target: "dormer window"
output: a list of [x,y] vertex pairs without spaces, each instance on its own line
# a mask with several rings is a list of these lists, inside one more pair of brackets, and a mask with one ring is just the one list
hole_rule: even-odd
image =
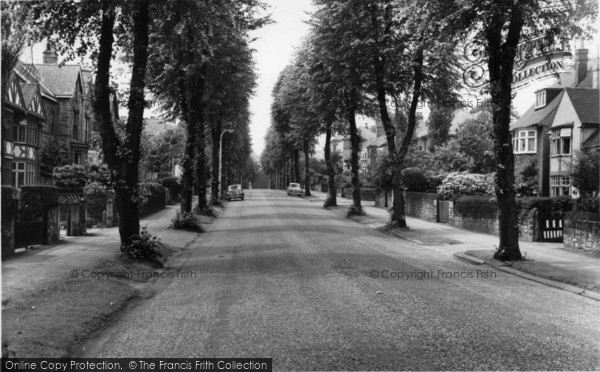
[[542,90],[536,93],[536,103],[535,108],[537,109],[546,106],[546,90]]

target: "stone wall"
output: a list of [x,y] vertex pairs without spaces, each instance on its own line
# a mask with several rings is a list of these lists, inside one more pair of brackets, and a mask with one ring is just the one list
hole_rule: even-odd
[[498,235],[499,231],[498,212],[497,203],[483,203],[471,204],[470,209],[467,203],[461,199],[457,199],[454,203],[452,212],[450,216],[450,225],[469,230],[494,235]]
[[[376,189],[374,188],[361,188],[361,201],[375,201],[376,197]],[[354,188],[342,188],[341,192],[341,196],[344,198],[348,199],[352,199],[353,192]]]
[[524,210],[519,213],[519,239],[526,241],[539,242],[540,240],[539,212],[537,208],[534,208],[530,210]]
[[563,231],[564,246],[568,249],[590,251],[600,252],[600,213],[576,212],[568,212],[564,218]]
[[436,193],[430,193],[412,192],[408,191],[404,193],[405,199],[405,214],[408,216],[420,218],[428,221],[437,222],[438,220],[438,200],[441,196]]

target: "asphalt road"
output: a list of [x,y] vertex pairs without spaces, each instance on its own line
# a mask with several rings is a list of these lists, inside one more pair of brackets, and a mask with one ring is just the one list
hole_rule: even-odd
[[[155,284],[156,294],[128,311],[98,337],[88,343],[82,356],[99,357],[271,357],[276,369],[293,370],[431,370],[600,369],[600,307],[598,302],[500,272],[486,273],[487,267],[471,265],[454,258],[441,247],[428,247],[411,243],[361,225],[306,199],[286,196],[282,191],[248,190],[244,201],[229,202],[224,213],[196,243],[178,257],[176,264],[188,272],[188,278],[162,278]],[[385,278],[394,274],[402,279]]]

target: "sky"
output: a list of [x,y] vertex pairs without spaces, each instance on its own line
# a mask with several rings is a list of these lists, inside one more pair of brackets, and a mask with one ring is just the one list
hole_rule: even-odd
[[296,48],[300,47],[303,37],[309,33],[309,26],[303,22],[310,18],[306,13],[313,9],[311,0],[267,0],[266,3],[270,5],[269,11],[275,23],[253,32],[251,36],[258,39],[251,44],[256,51],[254,55],[258,76],[258,86],[255,94],[250,103],[250,108],[252,115],[250,128],[252,141],[253,151],[256,156],[260,156],[264,148],[264,138],[270,125],[270,108],[272,100],[271,93],[279,74],[287,64],[291,62]]

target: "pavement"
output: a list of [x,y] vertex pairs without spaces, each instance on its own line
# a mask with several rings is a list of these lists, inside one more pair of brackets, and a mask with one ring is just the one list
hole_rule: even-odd
[[[120,254],[120,243],[118,227],[108,228],[87,229],[87,235],[70,237],[63,237],[57,244],[36,246],[35,249],[17,249],[16,254],[2,260],[2,284],[1,282],[3,304],[14,295],[32,290],[39,291],[55,283],[68,278],[72,270],[88,269],[96,267]],[[192,241],[197,234],[172,230],[168,229],[171,220],[179,209],[179,205],[173,205],[141,219],[140,223],[142,227],[146,226],[149,232],[160,237],[163,242],[176,249],[184,247]]]
[[[478,265],[486,264],[500,270],[548,285],[592,298],[600,301],[600,288],[590,288],[586,290],[576,286],[558,282],[520,271],[508,265],[495,260],[478,258],[470,252],[483,250],[496,250],[498,243],[498,236],[471,231],[440,223],[436,223],[417,218],[406,216],[409,230],[396,230],[392,232],[394,235],[417,244],[430,246],[435,245],[446,246],[445,250],[452,249],[456,257],[467,260]],[[565,249],[562,243],[549,243],[524,241],[520,240],[519,245],[522,253],[526,259],[548,265],[558,271],[577,272],[581,277],[592,278],[597,278],[596,282],[600,282],[600,258],[583,253]],[[382,228],[389,219],[389,214],[386,209],[375,207],[373,201],[363,201],[363,208],[368,216],[356,216],[351,218],[359,222],[377,228]],[[337,196],[338,208],[333,208],[344,214],[346,208],[351,204],[351,200]],[[312,202],[323,202],[326,198],[326,193],[311,190],[312,196],[308,198]]]

